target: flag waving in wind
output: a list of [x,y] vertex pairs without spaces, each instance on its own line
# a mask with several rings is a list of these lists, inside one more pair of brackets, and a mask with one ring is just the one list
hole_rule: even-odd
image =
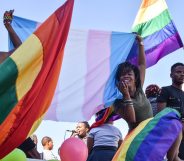
[[[114,75],[116,71],[118,64],[126,60],[129,54],[133,44],[135,40],[135,34],[111,31],[88,30],[70,29],[66,45],[65,50],[62,67],[54,96],[50,107],[45,115],[44,119],[48,120],[61,121],[79,121],[88,120],[97,112],[104,107],[104,103],[108,108],[108,105],[112,103],[119,95],[118,91],[115,85],[114,79]],[[29,34],[41,24],[35,21],[30,20],[15,16],[14,17],[12,23],[14,29],[23,42]],[[11,43],[10,48],[11,50]]]
[[[175,26],[173,21],[170,16],[167,5],[165,1],[166,0],[143,0],[142,3],[135,20],[132,31],[135,32],[139,33],[144,39],[145,52],[146,56],[147,63],[147,67],[149,67],[153,65],[158,62],[161,58],[178,49],[184,46],[178,32]],[[135,55],[130,55],[130,59],[135,57]],[[136,59],[132,59],[133,63],[134,62],[138,61]]]
[[29,38],[8,58],[0,65],[0,138],[0,158],[3,158],[7,154],[17,147],[24,141],[31,131],[32,127],[42,118],[49,107],[57,84],[58,79],[63,58],[64,50],[65,45],[68,34],[71,19],[73,8],[74,0],[69,0],[51,15]]
[[179,134],[182,130],[182,125],[180,121],[180,116],[179,112],[171,108],[165,108],[153,118],[148,119],[143,121],[133,130],[128,134],[115,155],[112,161],[163,161],[165,156],[166,156],[167,152],[175,141]]
[[[134,62],[137,61],[137,54],[135,51],[138,46],[132,46],[135,40],[135,35],[131,33],[126,33],[110,31],[84,30],[70,29],[64,53],[65,52],[63,60],[62,69],[60,73],[59,79],[53,99],[49,109],[44,118],[45,119],[57,121],[76,121],[89,120],[92,116],[94,114],[106,106],[108,108],[119,95],[118,91],[115,85],[115,81],[113,78],[118,64],[124,61],[129,60]],[[141,16],[148,18],[146,19],[137,18],[134,29],[134,31],[139,32],[144,38],[148,67],[153,65],[164,55],[168,54],[168,51],[175,50],[182,46],[182,42],[176,29],[173,24],[170,31],[167,27],[161,32],[159,32],[162,28],[155,30],[146,35],[144,33],[152,30],[148,28],[155,28],[148,22],[152,22],[155,16],[161,14],[164,9],[168,12],[167,6],[166,4],[159,6],[164,2],[159,0],[155,1],[152,1],[146,5],[147,0],[143,3],[145,4]],[[22,39],[23,42],[30,33],[34,31],[41,23],[34,21],[14,16],[12,25],[16,32]],[[149,11],[155,5],[162,9],[153,15],[149,16]],[[174,31],[176,37],[175,39],[168,36],[169,32],[171,36]],[[163,20],[157,19],[153,22],[157,21],[159,27]],[[155,33],[158,38],[153,37],[151,33]],[[168,13],[167,14],[169,20],[172,22]],[[161,39],[165,37],[169,37],[168,39]],[[147,28],[143,27],[147,24]],[[159,41],[162,45],[158,45]],[[148,6],[152,4],[153,6]]]

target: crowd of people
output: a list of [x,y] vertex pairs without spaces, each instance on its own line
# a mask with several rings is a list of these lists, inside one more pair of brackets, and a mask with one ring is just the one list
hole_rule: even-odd
[[[129,128],[129,132],[136,128],[141,122],[149,118],[153,117],[162,110],[167,107],[171,107],[179,112],[181,116],[181,123],[183,126],[183,130],[178,136],[173,144],[168,151],[166,156],[169,161],[175,161],[184,160],[184,91],[182,90],[182,86],[184,82],[184,63],[176,63],[171,67],[171,71],[170,75],[172,82],[171,86],[167,86],[160,88],[157,84],[152,84],[147,87],[144,92],[143,87],[145,77],[146,67],[146,62],[144,50],[144,45],[141,36],[137,35],[137,45],[139,46],[138,65],[134,65],[128,62],[124,62],[118,65],[115,79],[118,90],[122,93],[123,96],[122,99],[116,99],[113,105],[114,113],[118,114],[122,118],[128,123]],[[72,133],[70,137],[76,137],[84,141],[88,148],[89,155],[87,161],[111,161],[113,157],[123,141],[122,135],[120,130],[113,125],[113,121],[108,119],[102,124],[96,127],[91,127],[86,121],[78,123],[75,130]],[[37,145],[38,141],[36,136],[34,135],[26,139],[18,148],[22,149],[29,158],[46,159],[44,160],[59,159],[52,151],[53,147],[53,141],[50,137],[46,136],[42,138],[41,142],[43,147],[43,152],[39,153],[37,150]],[[6,11],[4,15],[4,24],[7,30],[14,45],[15,49],[20,46],[22,42],[12,28],[11,23],[13,11]],[[13,51],[7,52],[0,52],[0,63],[2,63]],[[104,114],[104,110],[100,110],[96,115],[96,118]]]

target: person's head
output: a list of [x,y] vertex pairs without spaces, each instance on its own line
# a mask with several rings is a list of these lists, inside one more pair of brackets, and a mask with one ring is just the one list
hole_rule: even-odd
[[170,76],[172,80],[172,84],[178,85],[182,85],[184,82],[184,64],[182,63],[174,63],[176,64],[172,65],[171,69],[171,73]]
[[30,137],[37,146],[38,141],[37,136],[34,134],[31,136]]
[[76,131],[77,131],[79,137],[82,138],[86,137],[88,132],[89,132],[90,126],[88,122],[86,121],[82,121],[84,122],[79,122],[76,127]]
[[117,70],[115,79],[117,84],[121,81],[123,81],[127,83],[128,87],[136,87],[134,88],[139,89],[141,88],[141,84],[140,73],[138,67],[128,62],[124,62],[124,63],[119,64]]
[[152,97],[157,97],[160,92],[160,87],[159,86],[155,84],[150,84],[152,85],[148,85],[146,88],[145,93],[147,98]]
[[44,137],[43,137],[41,142],[43,147],[45,148],[43,149],[52,150],[53,148],[53,142],[51,138],[47,136],[46,136]]

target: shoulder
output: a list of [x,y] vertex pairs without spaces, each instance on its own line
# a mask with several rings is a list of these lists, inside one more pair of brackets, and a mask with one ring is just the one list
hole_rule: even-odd
[[162,87],[160,92],[157,98],[157,102],[167,102],[168,98],[172,95],[173,95],[173,91],[172,86],[165,86],[163,87]]
[[121,134],[121,131],[115,126],[111,124],[107,124],[106,126],[110,129],[119,133],[120,132]]
[[171,84],[170,86],[164,86],[160,88],[166,90],[172,89],[172,88]]
[[96,128],[92,128],[89,132],[88,136],[91,137],[93,137],[100,129],[100,127],[94,127]]
[[50,150],[43,149],[43,153],[50,153]]
[[24,151],[28,151],[34,148],[35,146],[34,142],[32,141],[30,137],[28,137],[18,148]]
[[175,90],[171,85],[169,86],[165,86],[161,88],[161,93],[165,93],[165,92],[169,93],[174,91]]
[[115,135],[120,136],[118,137],[122,138],[122,133],[121,132],[116,126],[112,125],[112,130],[110,131],[113,131]]

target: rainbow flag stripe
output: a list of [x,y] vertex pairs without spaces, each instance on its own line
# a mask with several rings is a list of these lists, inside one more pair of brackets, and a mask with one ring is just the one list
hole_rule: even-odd
[[[178,32],[170,15],[165,0],[143,0],[143,1],[137,15],[132,28],[132,31],[135,32],[139,33],[144,39],[146,57],[147,61],[147,67],[149,67],[153,65],[158,62],[159,59],[176,50],[184,46]],[[133,57],[135,57],[135,55],[131,55],[132,61],[134,64],[137,60],[138,59]]]
[[23,142],[40,121],[43,117],[51,102],[57,83],[63,58],[64,50],[65,45],[69,29],[73,8],[74,0],[69,0],[51,15],[29,38],[8,58],[0,65],[0,72],[1,76],[0,81],[0,129],[0,158],[2,158]]
[[113,161],[154,161],[163,160],[168,150],[174,142],[177,137],[181,131],[182,130],[182,126],[180,120],[180,114],[175,110],[171,108],[165,108],[164,110],[159,113],[153,118],[148,119],[140,123],[137,128],[136,128],[128,135],[127,136],[119,149],[115,155],[113,159]]

